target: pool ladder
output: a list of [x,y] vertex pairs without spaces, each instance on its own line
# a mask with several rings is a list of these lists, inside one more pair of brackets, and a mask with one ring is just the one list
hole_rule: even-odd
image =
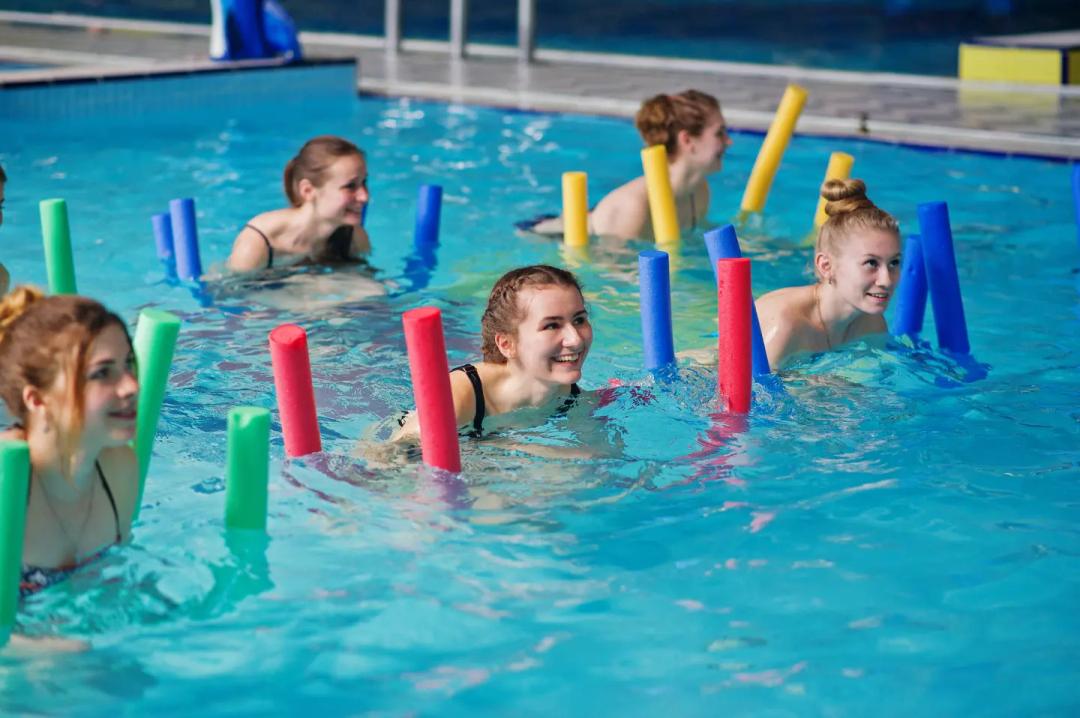
[[[536,0],[517,0],[517,21],[518,29],[517,58],[523,62],[533,62],[535,48]],[[460,59],[465,57],[469,0],[450,0],[450,28],[449,51],[452,58]],[[403,0],[385,0],[385,46],[387,51],[395,53],[400,52],[402,40],[402,8]]]

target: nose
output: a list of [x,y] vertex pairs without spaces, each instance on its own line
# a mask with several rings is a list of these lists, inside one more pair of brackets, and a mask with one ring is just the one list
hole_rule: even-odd
[[883,266],[878,269],[877,277],[876,280],[879,286],[886,287],[891,287],[895,282],[894,270],[887,266]]
[[357,200],[362,202],[366,204],[370,198],[370,194],[368,189],[366,185],[361,185],[358,189],[355,196],[356,196]]
[[127,399],[137,395],[139,388],[138,380],[134,373],[130,370],[126,372],[117,385],[117,393],[120,398]]
[[567,323],[564,330],[562,340],[564,347],[580,347],[583,343],[583,338],[579,327],[575,326],[573,323]]

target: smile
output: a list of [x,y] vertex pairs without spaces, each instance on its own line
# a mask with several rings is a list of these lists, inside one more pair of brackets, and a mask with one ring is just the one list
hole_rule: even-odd
[[576,363],[581,356],[581,353],[564,353],[553,358],[553,361],[557,363]]
[[133,421],[136,417],[136,410],[133,408],[123,410],[110,412],[109,416],[113,418],[125,421]]

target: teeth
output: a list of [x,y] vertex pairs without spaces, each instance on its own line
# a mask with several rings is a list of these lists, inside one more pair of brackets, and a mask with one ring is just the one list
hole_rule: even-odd
[[554,361],[559,362],[572,362],[576,361],[580,354],[564,354],[566,355],[561,355],[554,358]]

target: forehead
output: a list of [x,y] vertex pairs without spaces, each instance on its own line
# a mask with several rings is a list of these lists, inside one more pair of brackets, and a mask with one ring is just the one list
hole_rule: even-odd
[[120,356],[125,356],[132,350],[124,331],[113,322],[102,329],[91,343],[89,349],[89,355],[90,361],[98,361],[108,358]]
[[841,251],[847,254],[853,254],[864,255],[869,254],[884,257],[890,257],[899,253],[900,249],[899,237],[894,233],[888,231],[872,229],[865,229],[852,233],[841,245]]
[[361,156],[357,155],[347,155],[334,161],[329,170],[334,175],[350,177],[361,173],[365,169],[365,164]]
[[518,293],[518,304],[519,308],[527,318],[563,315],[571,315],[584,309],[583,299],[576,288],[558,285],[527,286]]

